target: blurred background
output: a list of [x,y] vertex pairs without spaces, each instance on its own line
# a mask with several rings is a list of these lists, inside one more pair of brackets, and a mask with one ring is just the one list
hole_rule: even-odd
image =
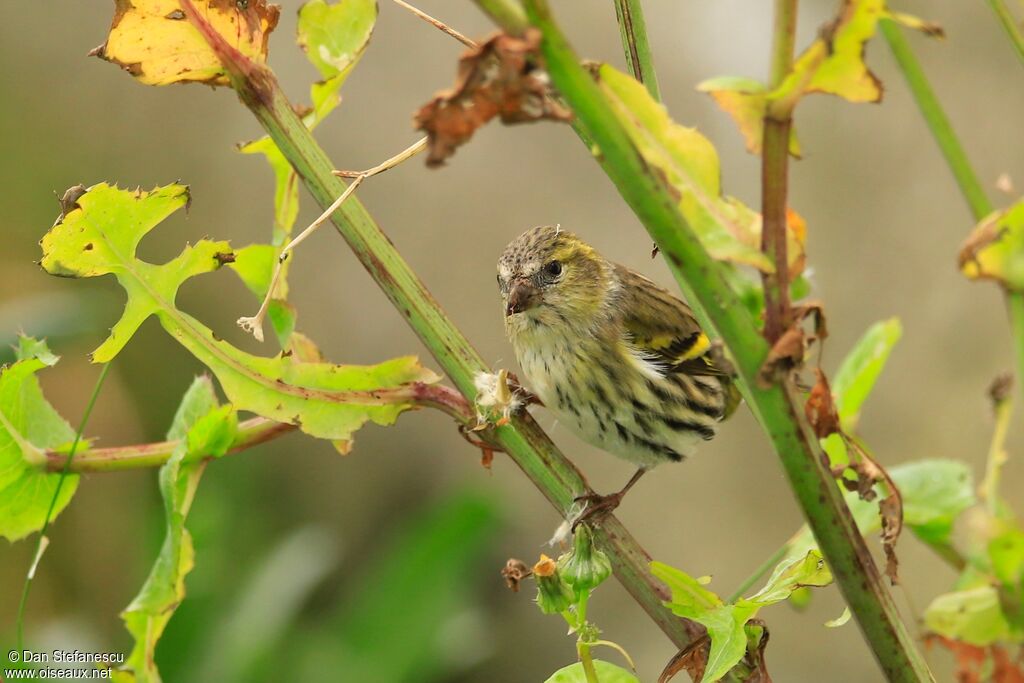
[[[540,615],[529,591],[510,593],[497,572],[511,555],[533,562],[560,519],[519,470],[500,453],[488,472],[445,415],[419,411],[390,428],[366,427],[346,458],[325,444],[296,433],[208,467],[189,520],[198,556],[182,603],[156,653],[166,681],[534,682],[574,660],[576,652],[561,620]],[[141,257],[160,263],[203,235],[243,244],[268,241],[272,224],[273,176],[261,158],[238,155],[234,144],[258,136],[259,127],[230,91],[200,86],[148,88],[85,53],[105,39],[111,3],[7,2],[0,28],[0,183],[4,240],[0,255],[0,342],[6,348],[20,330],[47,338],[64,361],[40,376],[48,398],[75,425],[99,371],[86,358],[120,314],[124,294],[112,277],[73,282],[49,277],[37,266],[39,240],[59,213],[53,193],[102,181],[147,188],[181,179],[193,188],[192,210],[175,215],[143,242]],[[862,435],[887,465],[930,456],[966,459],[980,476],[992,424],[984,390],[1013,361],[1001,296],[995,287],[969,283],[956,272],[956,253],[973,222],[882,41],[874,41],[867,61],[887,86],[883,104],[854,106],[823,95],[805,99],[796,117],[805,159],[792,164],[791,203],[806,219],[814,295],[826,303],[831,334],[824,361],[830,372],[871,322],[895,315],[905,332],[863,414]],[[419,158],[363,185],[358,194],[447,311],[494,367],[514,367],[494,282],[494,264],[504,245],[528,226],[559,222],[611,257],[673,287],[645,232],[567,125],[544,124],[485,128],[441,170],[429,171]],[[714,580],[711,587],[726,595],[795,531],[802,521],[779,464],[747,411],[743,410],[697,458],[644,479],[618,512],[653,557]],[[140,588],[162,540],[163,522],[155,470],[83,477],[73,504],[56,521],[28,606],[27,635],[31,647],[128,652],[131,643],[117,615]],[[714,75],[766,76],[771,3],[734,0],[649,0],[645,5],[662,91],[674,119],[702,130],[720,149],[725,191],[757,206],[760,170],[732,124],[694,84]],[[993,182],[1003,172],[1024,186],[1023,88],[1018,63],[991,12],[980,3],[908,0],[893,7],[941,23],[949,35],[944,42],[909,36],[983,181],[1000,204]],[[343,91],[344,103],[316,133],[338,167],[370,167],[415,141],[410,115],[437,90],[451,85],[461,45],[384,0],[374,39]],[[323,229],[299,249],[289,277],[299,325],[334,362],[367,363],[410,352],[437,366],[333,230]],[[116,360],[87,431],[102,446],[162,440],[181,395],[202,367],[150,319]],[[771,629],[768,665],[776,681],[874,681],[882,678],[854,623],[831,630],[821,626],[844,609],[833,586],[800,614],[783,605],[763,613]],[[675,650],[617,583],[608,582],[590,603],[594,621],[636,658],[642,680],[653,680]],[[251,351],[273,353],[244,335],[233,322],[257,307],[234,274],[226,270],[187,282],[178,302],[228,340]],[[555,8],[581,55],[624,67],[612,2],[562,1]],[[918,613],[955,578],[952,572],[906,533],[899,546],[904,586],[895,593],[906,614]],[[286,1],[271,46],[271,64],[294,101],[305,101],[315,73],[293,41],[298,2]],[[601,492],[617,488],[632,472],[627,464],[589,448],[538,409],[537,417]],[[0,543],[0,641],[13,643],[14,614],[34,542]],[[484,36],[491,26],[472,4],[422,0],[417,5],[471,36]],[[810,41],[837,6],[830,0],[807,0],[801,3],[799,46]],[[1004,491],[1011,497],[1024,486],[1024,459],[1006,468]],[[928,656],[944,681],[952,675],[944,652]],[[319,213],[304,192],[298,229]],[[1018,420],[1009,446],[1018,453],[1024,424]]]

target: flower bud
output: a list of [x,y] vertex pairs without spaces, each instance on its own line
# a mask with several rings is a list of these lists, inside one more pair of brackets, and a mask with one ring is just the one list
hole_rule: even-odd
[[565,582],[571,586],[577,597],[586,591],[593,589],[605,580],[612,572],[610,560],[604,552],[594,547],[591,529],[585,525],[579,525],[574,534],[574,546],[572,551],[559,557],[558,568]]
[[554,560],[547,556],[542,554],[538,563],[534,565],[533,572],[538,588],[537,603],[543,613],[548,614],[565,612],[574,602],[573,591],[561,576]]

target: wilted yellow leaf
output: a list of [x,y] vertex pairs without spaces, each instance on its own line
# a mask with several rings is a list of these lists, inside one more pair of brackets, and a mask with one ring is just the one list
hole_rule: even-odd
[[1024,200],[1019,200],[1016,204],[1003,211],[993,213],[978,223],[962,247],[959,257],[959,264],[963,273],[970,279],[991,279],[1014,291],[1024,291]]
[[191,81],[219,85],[229,85],[229,80],[221,58],[226,55],[239,56],[256,63],[266,63],[268,37],[277,24],[280,8],[263,0],[115,0],[115,12],[106,43],[90,53],[119,65],[144,84],[159,85]]

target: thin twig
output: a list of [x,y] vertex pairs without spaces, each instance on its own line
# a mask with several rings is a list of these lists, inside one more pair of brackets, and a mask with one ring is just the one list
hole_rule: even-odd
[[468,47],[472,48],[476,47],[476,43],[470,39],[443,22],[429,15],[415,7],[401,0],[394,0],[395,3],[411,12],[416,16],[426,21],[445,33],[449,35]]
[[355,191],[365,179],[382,173],[411,158],[426,149],[428,140],[425,136],[404,150],[374,167],[361,172],[335,171],[335,175],[352,179],[352,181],[330,206],[296,237],[282,248],[275,265],[270,285],[258,311],[255,316],[238,318],[237,324],[255,337],[259,341],[263,341],[263,323],[274,293],[283,271],[283,267],[289,253],[321,227]]

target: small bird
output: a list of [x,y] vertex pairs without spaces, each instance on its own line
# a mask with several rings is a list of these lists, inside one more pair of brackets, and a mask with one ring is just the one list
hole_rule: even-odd
[[498,261],[498,282],[504,306],[506,330],[529,390],[585,441],[638,465],[639,469],[620,491],[606,496],[582,496],[588,505],[575,523],[609,513],[647,470],[663,462],[677,462],[692,454],[699,443],[714,437],[718,423],[735,411],[740,396],[722,362],[715,363],[716,349],[701,329],[690,308],[666,290],[628,268],[609,261],[575,235],[556,226],[540,226],[523,233],[508,245]]

